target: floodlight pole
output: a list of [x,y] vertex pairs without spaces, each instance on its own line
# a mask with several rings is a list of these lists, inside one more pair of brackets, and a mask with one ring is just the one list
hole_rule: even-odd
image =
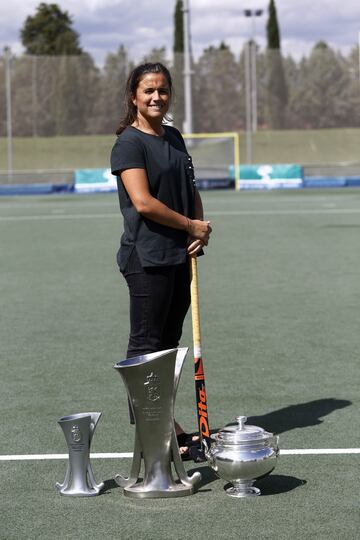
[[13,161],[12,138],[12,122],[11,99],[11,51],[9,47],[4,47],[5,73],[6,97],[6,115],[7,137],[7,161],[8,177],[8,181],[11,182],[13,177]]
[[246,155],[248,164],[252,163],[252,137],[251,114],[251,78],[250,74],[251,58],[251,51],[250,42],[247,42],[245,48],[245,85],[246,115]]
[[360,81],[360,31],[359,29],[358,36],[358,50],[359,66],[359,83]]
[[37,114],[38,110],[37,95],[37,56],[33,54],[32,59],[32,136],[36,138],[38,134],[37,123]]
[[193,123],[192,100],[192,85],[191,76],[192,78],[191,61],[190,24],[190,11],[189,0],[183,0],[183,17],[184,39],[184,73],[183,71],[184,79],[184,97],[185,115],[183,126],[183,131],[186,133],[193,133]]
[[255,25],[256,17],[260,17],[263,13],[263,9],[245,9],[244,12],[245,17],[251,17],[251,39],[249,43],[250,55],[250,66],[249,70],[251,93],[251,131],[256,133],[258,124],[257,115],[257,85],[256,62],[256,53],[255,30]]

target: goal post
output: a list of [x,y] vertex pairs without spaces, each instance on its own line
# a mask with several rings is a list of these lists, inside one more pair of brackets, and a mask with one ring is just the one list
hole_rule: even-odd
[[184,133],[183,138],[187,140],[188,150],[192,157],[195,169],[196,178],[207,179],[210,186],[212,182],[216,185],[216,180],[227,177],[229,179],[233,177],[235,181],[235,189],[238,190],[240,186],[240,136],[238,132],[216,132],[212,133]]

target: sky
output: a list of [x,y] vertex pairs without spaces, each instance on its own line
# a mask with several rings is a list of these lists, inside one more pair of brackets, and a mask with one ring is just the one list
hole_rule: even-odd
[[[173,44],[173,17],[176,0],[57,0],[44,3],[56,3],[72,16],[74,29],[80,34],[81,47],[92,56],[97,64],[101,66],[107,53],[116,51],[121,44],[125,45],[133,61],[138,61],[153,48],[165,46],[170,57]],[[282,52],[298,59],[303,55],[307,55],[317,41],[324,40],[335,49],[347,54],[358,43],[360,28],[360,0],[275,0],[280,30]],[[265,30],[269,0],[189,0],[191,17],[191,40],[193,52],[196,58],[201,54],[202,50],[210,45],[218,46],[222,40],[227,43],[235,54],[239,54],[243,44],[253,33],[262,50],[266,47]],[[34,15],[40,0],[11,0],[10,4],[2,0],[0,4],[0,51],[8,45],[15,54],[21,54],[23,50],[20,39],[20,30],[27,16]],[[264,14],[253,21],[243,15],[244,9],[264,9]]]

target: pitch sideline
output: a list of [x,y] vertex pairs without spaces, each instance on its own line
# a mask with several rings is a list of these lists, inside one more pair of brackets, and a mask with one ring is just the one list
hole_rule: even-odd
[[[300,209],[278,210],[237,210],[219,211],[213,210],[207,211],[206,215],[209,216],[269,216],[314,215],[345,215],[360,214],[360,208],[333,208],[325,209]],[[77,213],[72,214],[58,213],[52,214],[20,216],[0,216],[0,222],[11,222],[53,220],[90,219],[119,219],[120,213],[85,214]]]
[[[280,455],[284,456],[289,455],[301,456],[302,455],[345,455],[360,454],[360,448],[338,448],[336,449],[328,448],[326,449],[286,449],[280,450]],[[0,455],[0,461],[35,461],[58,460],[63,460],[68,459],[68,454],[20,454],[16,455]],[[90,455],[91,459],[125,459],[134,457],[132,452],[123,452],[121,453],[91,453]]]

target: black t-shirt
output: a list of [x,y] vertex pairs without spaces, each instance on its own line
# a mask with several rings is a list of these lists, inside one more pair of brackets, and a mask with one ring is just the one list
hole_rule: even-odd
[[121,181],[120,174],[123,170],[133,168],[145,169],[148,177],[150,192],[153,196],[175,211],[190,218],[194,218],[194,172],[191,158],[187,152],[183,139],[179,131],[169,126],[163,126],[165,131],[164,136],[158,136],[145,133],[129,125],[118,137],[111,153],[111,173],[117,176],[118,192],[121,211],[124,218],[124,232],[121,239],[121,245],[118,254],[118,264],[123,271],[130,254],[135,246],[141,263],[143,267],[154,266],[166,266],[180,264],[186,261],[187,232],[164,226],[141,216],[134,207]]

